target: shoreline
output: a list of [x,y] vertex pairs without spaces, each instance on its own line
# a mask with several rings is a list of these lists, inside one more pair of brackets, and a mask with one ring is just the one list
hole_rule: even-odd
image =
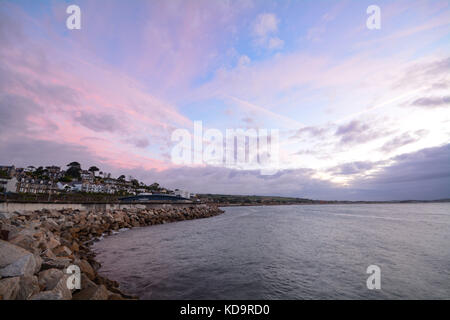
[[[165,208],[145,209],[136,208],[95,212],[66,209],[62,210],[50,210],[44,209],[39,211],[16,213],[0,213],[0,300],[29,300],[110,300],[139,299],[120,291],[118,282],[106,278],[97,273],[102,265],[94,259],[96,255],[91,248],[93,243],[104,237],[125,228],[129,229],[179,221],[207,218],[221,214],[225,212],[215,205],[197,205],[193,204],[188,207],[178,207],[174,205]],[[70,276],[66,271],[71,264],[79,267],[81,272],[80,276],[81,289],[68,289],[66,284]]]
[[313,206],[324,205],[354,205],[377,204],[381,205],[388,204],[424,204],[445,203],[449,203],[450,201],[401,201],[383,202],[337,202],[315,203],[276,203],[254,204],[250,204],[242,203],[238,204],[224,203],[223,204],[219,203],[213,203],[219,207],[254,207],[275,206],[304,206],[309,205]]

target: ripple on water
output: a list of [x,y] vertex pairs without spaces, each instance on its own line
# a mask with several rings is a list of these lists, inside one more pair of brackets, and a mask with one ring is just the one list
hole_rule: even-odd
[[[316,206],[240,207],[226,208],[225,214],[207,219],[194,220],[135,229],[108,237],[93,245],[102,266],[100,273],[119,282],[123,290],[146,299],[395,299],[444,299],[450,297],[450,272],[448,266],[450,259],[450,204],[386,204],[382,205],[330,205]],[[366,267],[375,263],[382,269],[382,291],[369,291],[366,287]]]

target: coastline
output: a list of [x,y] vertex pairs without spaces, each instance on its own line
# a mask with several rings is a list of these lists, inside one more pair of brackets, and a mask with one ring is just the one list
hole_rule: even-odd
[[[139,299],[121,292],[118,282],[105,278],[97,273],[101,265],[95,259],[95,254],[91,249],[91,244],[101,237],[110,235],[122,229],[147,226],[180,221],[206,218],[218,215],[225,212],[215,205],[197,205],[193,204],[188,207],[178,207],[174,205],[156,209],[145,209],[133,208],[116,210],[96,211],[84,211],[67,209],[61,210],[44,210],[30,212],[0,213],[0,300],[18,299],[23,300],[110,300]],[[81,289],[68,289],[66,284],[70,276],[66,271],[71,264],[80,267]]]

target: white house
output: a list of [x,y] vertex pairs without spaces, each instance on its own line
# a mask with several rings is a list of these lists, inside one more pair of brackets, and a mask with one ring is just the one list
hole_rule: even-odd
[[2,186],[5,190],[5,192],[10,192],[14,193],[17,192],[17,183],[18,181],[16,177],[14,177],[10,179],[0,179],[0,186]]
[[81,192],[82,190],[82,186],[84,185],[80,182],[74,182],[71,187],[71,191],[77,192]]
[[183,198],[189,199],[191,194],[187,191],[181,190],[175,190],[174,192],[176,196],[179,196]]

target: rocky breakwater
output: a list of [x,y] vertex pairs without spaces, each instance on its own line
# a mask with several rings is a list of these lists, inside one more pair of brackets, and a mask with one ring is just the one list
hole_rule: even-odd
[[[85,300],[100,300],[131,299],[135,298],[122,293],[118,288],[119,284],[99,275],[97,271],[101,266],[95,259],[95,254],[89,249],[94,240],[124,228],[131,228],[214,216],[224,212],[217,207],[210,205],[183,207],[178,207],[174,205],[167,208],[149,209],[128,209],[99,212],[93,212],[74,210],[67,210],[53,211],[46,210],[18,213],[0,213],[0,300],[68,300],[72,299]],[[74,265],[79,267],[81,289],[72,288],[68,283],[73,280],[71,271]]]

